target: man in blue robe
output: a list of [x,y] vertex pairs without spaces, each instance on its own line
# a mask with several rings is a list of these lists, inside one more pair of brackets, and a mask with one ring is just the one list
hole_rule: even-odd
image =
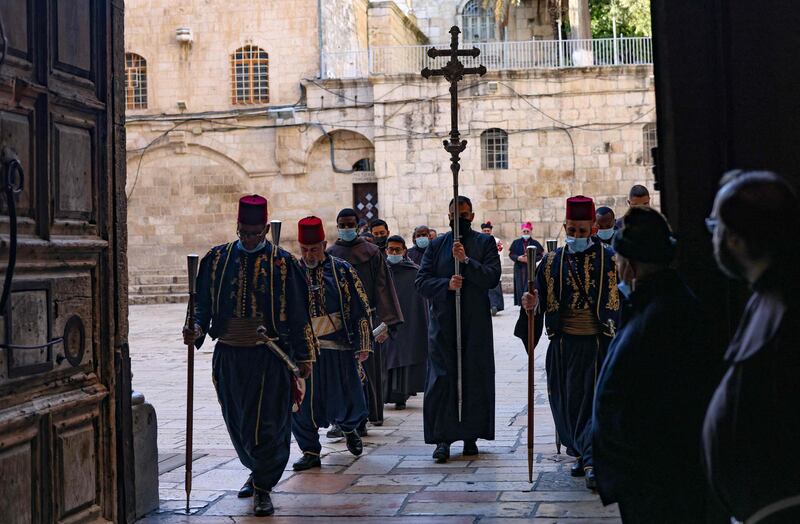
[[[432,457],[439,463],[447,462],[450,455],[450,445],[456,441],[464,441],[463,455],[478,455],[477,438],[493,440],[495,401],[493,337],[488,291],[498,284],[502,272],[495,239],[470,228],[474,216],[471,200],[459,195],[457,209],[451,201],[449,215],[452,228],[453,219],[459,220],[460,239],[454,239],[452,231],[435,238],[427,249],[415,282],[418,292],[429,300],[429,345],[428,374],[423,407],[425,443],[437,445]],[[461,289],[462,367],[462,419],[458,420],[458,377],[456,339],[455,289]],[[455,275],[455,260],[460,262],[460,275]]]
[[413,246],[408,249],[407,256],[413,263],[419,266],[426,250],[430,243],[430,231],[427,225],[420,225],[415,228],[413,232],[412,239]]
[[586,476],[587,489],[596,489],[592,457],[592,409],[597,375],[602,366],[610,342],[619,323],[620,303],[615,262],[612,250],[590,236],[596,216],[592,199],[579,195],[568,199],[565,227],[567,245],[547,254],[537,270],[534,295],[525,292],[515,335],[527,343],[528,310],[535,309],[536,343],[541,335],[543,320],[550,340],[546,358],[546,368],[550,404],[558,434],[567,448],[567,453],[578,458],[571,471],[573,476]]
[[322,221],[318,217],[310,216],[299,221],[298,238],[302,254],[302,266],[308,274],[310,290],[310,313],[313,330],[319,341],[320,350],[313,372],[306,385],[307,393],[298,412],[293,415],[292,431],[304,456],[293,465],[293,470],[300,471],[321,466],[318,428],[337,424],[346,438],[348,450],[357,457],[364,449],[356,428],[368,413],[359,373],[359,362],[365,361],[372,350],[372,337],[368,315],[369,307],[364,288],[353,267],[345,261],[325,253],[327,245]]
[[184,328],[184,342],[200,347],[207,334],[217,341],[212,360],[212,377],[226,426],[239,459],[252,473],[240,492],[240,497],[254,496],[254,515],[265,516],[275,512],[268,492],[279,482],[289,458],[291,434],[291,408],[294,390],[292,376],[285,362],[263,344],[260,328],[300,367],[303,376],[310,374],[317,342],[311,329],[308,306],[308,288],[305,275],[294,256],[265,240],[269,227],[266,198],[256,195],[241,198],[239,205],[238,230],[239,241],[214,247],[201,260],[197,279],[194,329]]

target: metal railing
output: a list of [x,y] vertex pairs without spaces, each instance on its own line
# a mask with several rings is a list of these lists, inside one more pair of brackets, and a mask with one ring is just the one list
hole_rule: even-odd
[[[550,69],[582,67],[597,67],[652,64],[652,37],[620,37],[585,40],[540,40],[509,42],[465,43],[462,48],[478,47],[482,54],[477,58],[463,58],[466,67],[473,67],[482,64],[490,71],[513,70]],[[425,54],[431,45],[413,46],[386,46],[374,47],[367,50],[327,53],[323,55],[324,78],[361,78],[371,75],[417,74],[425,67],[441,67],[445,63],[441,58],[435,62]],[[436,47],[446,47],[442,44]]]

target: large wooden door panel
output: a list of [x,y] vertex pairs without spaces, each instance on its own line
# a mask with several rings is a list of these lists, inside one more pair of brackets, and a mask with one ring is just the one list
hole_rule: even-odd
[[[17,260],[7,309],[0,316],[0,522],[51,522],[126,521],[130,516],[130,478],[118,479],[118,468],[128,471],[129,403],[117,404],[118,399],[130,395],[124,352],[127,347],[125,229],[124,173],[122,81],[112,79],[115,71],[123,76],[122,5],[112,6],[111,0],[0,0],[0,13],[9,43],[7,56],[0,67],[0,151],[19,159],[26,180],[16,200],[18,229]],[[4,194],[0,198],[0,289],[5,276],[11,239],[10,208]]]

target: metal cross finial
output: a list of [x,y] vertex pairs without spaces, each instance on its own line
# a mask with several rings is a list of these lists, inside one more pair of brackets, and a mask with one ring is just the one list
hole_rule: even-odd
[[[465,75],[476,74],[481,76],[486,73],[486,69],[482,64],[477,67],[466,68],[458,57],[476,57],[480,56],[480,50],[474,46],[470,49],[459,49],[459,35],[461,31],[456,25],[450,29],[451,41],[449,49],[440,49],[432,48],[428,49],[427,54],[432,59],[439,57],[450,57],[448,63],[440,69],[425,68],[420,72],[424,78],[428,79],[434,76],[443,76],[450,84],[449,90],[451,97],[451,127],[449,140],[443,141],[444,148],[450,155],[454,194],[453,203],[453,242],[460,241],[461,237],[459,233],[459,203],[458,176],[460,169],[460,154],[466,149],[467,141],[460,139],[460,133],[458,127],[458,82],[462,80]],[[463,392],[462,387],[462,352],[461,309],[460,305],[461,289],[456,289],[455,294],[457,371],[458,403],[458,420],[462,421]],[[460,263],[455,259],[455,275],[460,275]]]

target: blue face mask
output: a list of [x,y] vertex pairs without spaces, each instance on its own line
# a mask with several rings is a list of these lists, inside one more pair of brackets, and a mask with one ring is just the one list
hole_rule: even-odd
[[246,249],[243,244],[241,240],[239,240],[238,243],[238,249],[245,252],[246,253],[251,254],[256,252],[262,249],[266,246],[266,240],[262,240],[256,247],[251,250]]
[[430,239],[427,237],[422,236],[424,237],[416,237],[415,242],[416,246],[420,249],[426,249],[430,243]]
[[521,237],[525,240],[529,240],[531,237],[531,235],[527,234],[522,234]]
[[403,259],[403,255],[389,254],[391,255],[387,255],[387,259],[388,263],[392,264],[396,264],[401,262]]
[[628,283],[624,281],[620,281],[617,286],[619,290],[623,295],[625,298],[629,298],[633,291],[631,287]]
[[610,228],[608,229],[602,229],[598,230],[597,235],[600,239],[608,241],[609,240],[613,237],[615,233],[615,229],[614,228]]
[[338,228],[338,236],[342,241],[349,242],[355,240],[357,236],[357,230],[354,228]]
[[580,253],[586,250],[589,246],[589,238],[577,238],[570,236],[566,236],[566,243],[570,250],[575,253]]

